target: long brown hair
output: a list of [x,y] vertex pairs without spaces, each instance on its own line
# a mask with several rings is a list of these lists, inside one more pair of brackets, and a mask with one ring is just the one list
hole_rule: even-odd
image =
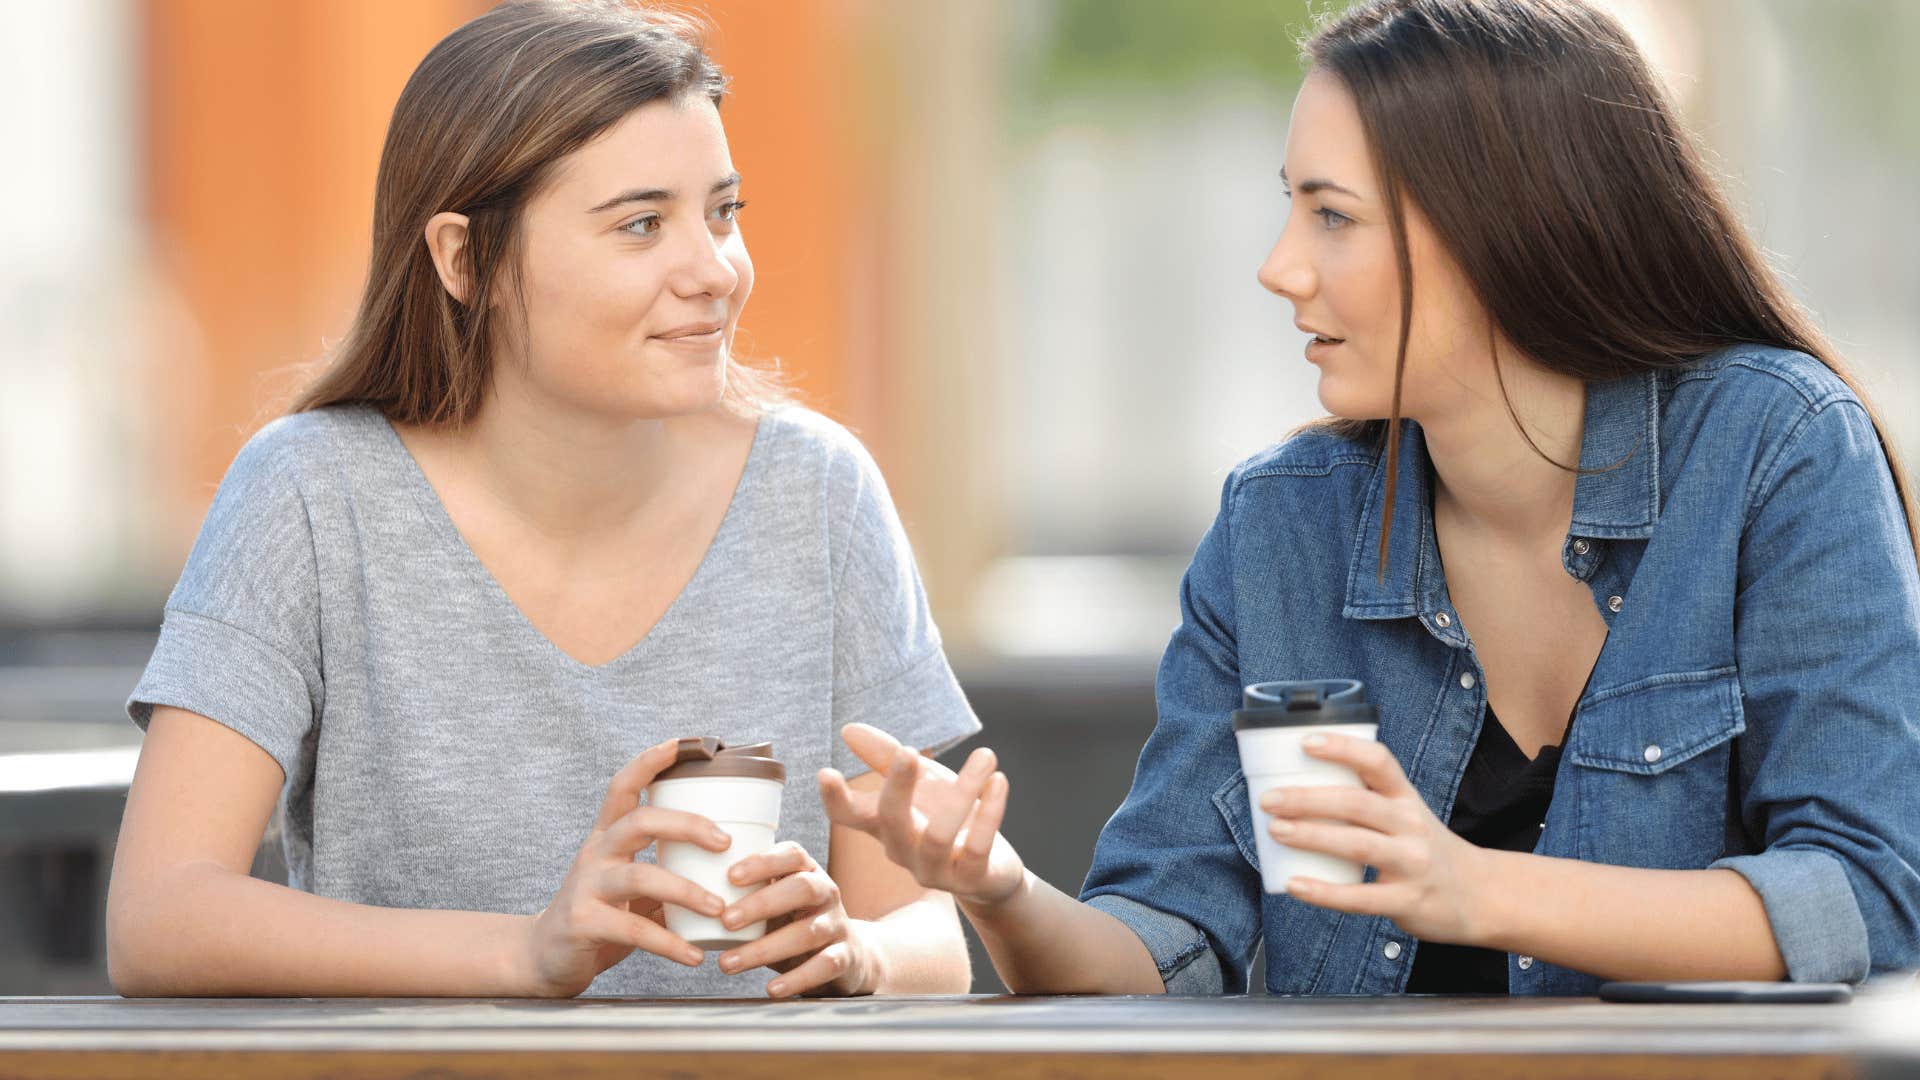
[[[347,402],[372,405],[394,421],[434,426],[463,425],[481,408],[501,334],[492,300],[506,289],[525,311],[519,288],[522,211],[558,162],[646,103],[699,93],[718,106],[725,95],[726,79],[705,52],[699,25],[682,15],[633,8],[613,0],[510,0],[454,30],[429,52],[406,83],[391,118],[377,174],[370,269],[355,318],[343,340],[290,407],[294,413]],[[432,215],[449,209],[470,217],[464,255],[469,297],[458,303],[442,286],[422,234]],[[724,406],[750,413],[784,395],[776,377],[729,359]]]
[[[1876,428],[1917,549],[1912,489],[1868,395],[1811,319],[1783,288],[1732,211],[1641,53],[1615,19],[1582,0],[1375,0],[1345,12],[1304,43],[1308,60],[1340,81],[1356,101],[1385,201],[1399,270],[1401,322],[1390,419],[1327,421],[1346,436],[1384,443],[1387,506],[1379,541],[1379,571],[1384,577],[1397,479],[1401,398],[1414,299],[1404,206],[1415,204],[1472,286],[1500,337],[1548,369],[1592,382],[1685,365],[1722,346],[1753,342],[1796,350],[1820,359],[1858,396]],[[1508,413],[1539,452],[1507,402]]]

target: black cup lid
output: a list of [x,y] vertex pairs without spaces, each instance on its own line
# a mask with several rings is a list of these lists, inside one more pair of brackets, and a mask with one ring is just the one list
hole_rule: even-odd
[[1246,707],[1235,711],[1232,715],[1233,730],[1378,722],[1377,708],[1364,700],[1364,686],[1356,680],[1306,680],[1255,684],[1245,688],[1243,694]]

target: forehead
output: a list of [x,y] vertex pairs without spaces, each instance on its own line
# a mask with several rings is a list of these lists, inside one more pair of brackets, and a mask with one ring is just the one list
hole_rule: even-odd
[[1374,195],[1372,159],[1356,104],[1344,85],[1334,76],[1319,70],[1309,73],[1295,99],[1287,135],[1286,164],[1288,179],[1296,185],[1310,178],[1328,179],[1371,200]]
[[[672,99],[657,99],[633,110],[601,134],[557,163],[553,176],[554,188],[675,187],[685,174],[692,174],[703,196],[709,184],[731,170],[730,155],[717,108],[704,95],[691,94]],[[614,194],[611,188],[598,197]]]

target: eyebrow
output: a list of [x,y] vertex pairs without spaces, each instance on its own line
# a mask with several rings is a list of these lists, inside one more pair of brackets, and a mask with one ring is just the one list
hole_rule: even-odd
[[[633,202],[650,202],[673,201],[678,195],[670,189],[654,188],[628,190],[588,210],[589,215],[596,214],[623,204]],[[710,190],[709,194],[715,194],[742,183],[740,173],[734,172],[715,183]]]
[[[1296,189],[1303,194],[1312,194],[1325,190],[1335,191],[1357,199],[1362,198],[1357,193],[1330,180],[1322,178],[1311,178],[1301,182]],[[1283,184],[1288,184],[1286,169],[1282,167],[1279,174]]]

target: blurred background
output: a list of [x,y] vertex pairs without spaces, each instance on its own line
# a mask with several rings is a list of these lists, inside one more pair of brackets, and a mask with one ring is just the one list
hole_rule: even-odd
[[[888,474],[955,664],[1015,784],[1009,836],[1048,879],[1074,890],[1153,721],[1152,672],[1177,615],[1176,584],[1232,464],[1320,412],[1289,307],[1253,279],[1286,211],[1278,179],[1302,33],[1327,0],[712,0],[712,48],[735,82],[723,113],[752,208],[742,222],[759,272],[743,351],[786,371],[811,404],[860,432]],[[16,148],[0,179],[0,862],[0,994],[109,992],[100,942],[105,879],[138,735],[121,710],[156,634],[162,607],[226,464],[347,326],[364,272],[377,153],[399,88],[434,41],[487,6],[472,0],[17,0],[0,4],[0,144]],[[1760,241],[1878,396],[1897,443],[1920,465],[1920,220],[1913,201],[1920,151],[1920,5],[1903,0],[1615,0],[1714,155]],[[975,990],[1000,988],[981,958]]]

